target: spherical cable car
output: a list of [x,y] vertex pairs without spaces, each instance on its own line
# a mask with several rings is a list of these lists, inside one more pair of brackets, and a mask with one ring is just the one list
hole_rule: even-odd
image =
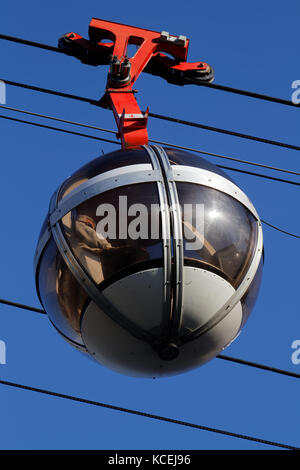
[[261,222],[253,205],[240,188],[218,167],[197,156],[181,150],[145,145],[138,148],[113,152],[102,156],[84,166],[64,182],[52,197],[48,215],[42,228],[35,256],[36,281],[39,297],[54,326],[68,342],[103,365],[125,374],[146,377],[156,377],[177,374],[201,365],[213,358],[236,338],[247,319],[257,296],[261,277],[263,260],[263,243]]

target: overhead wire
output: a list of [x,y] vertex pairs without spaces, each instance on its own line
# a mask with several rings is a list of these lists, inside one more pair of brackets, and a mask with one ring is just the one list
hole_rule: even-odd
[[[151,139],[148,141],[162,145],[189,151],[232,161],[245,164],[280,172],[300,176],[300,173],[292,170],[284,169],[263,164],[257,162],[253,162],[221,154],[209,152],[189,147],[178,145],[168,142]],[[3,115],[0,115],[0,118],[26,124],[70,134],[72,134],[83,137],[115,144],[120,145],[120,142],[91,135],[77,132],[33,122]],[[6,109],[6,110],[19,112],[25,114],[65,123],[91,129],[114,134],[118,133],[108,129],[72,121],[47,115],[36,113],[21,109],[4,106],[0,106],[0,108]],[[300,183],[266,176],[267,175],[261,175],[249,172],[244,172],[246,173],[271,179],[292,184],[300,185]],[[227,167],[228,169],[237,170],[233,168]],[[216,165],[221,167],[221,165]]]
[[293,233],[289,232],[274,225],[273,225],[266,221],[261,219],[261,222],[270,227],[276,230],[289,236],[293,237],[297,239],[300,239],[300,236]]
[[201,86],[203,86],[214,89],[231,93],[245,96],[266,101],[298,108],[300,107],[300,103],[295,103],[291,100],[288,100],[263,94],[244,90],[235,88],[230,86],[226,86],[218,84],[212,83],[201,83]]
[[[220,359],[229,361],[243,365],[268,371],[287,376],[296,378],[300,378],[300,374],[266,365],[229,356],[222,354],[215,356]],[[45,310],[30,306],[24,304],[11,301],[4,299],[0,299],[0,304],[11,306],[16,308],[23,309],[43,314],[47,314]]]
[[0,105],[0,109],[5,109],[9,111],[12,111],[25,114],[28,115],[42,118],[59,122],[77,126],[109,133],[116,135],[118,131],[114,131],[109,129],[78,122],[73,121],[57,117],[58,116],[52,116],[38,113],[22,109],[6,106],[4,105]]
[[61,49],[45,44],[28,40],[26,40],[22,38],[18,38],[14,36],[2,34],[0,34],[0,39],[1,39],[13,42],[31,46],[56,52],[60,53],[64,52]]
[[242,365],[245,365],[250,367],[257,368],[262,370],[271,372],[287,376],[296,378],[300,379],[300,374],[289,371],[282,369],[277,368],[263,364],[258,363],[246,360],[240,358],[236,358],[229,356],[221,354],[220,353],[217,357],[217,358]]
[[[236,94],[267,101],[289,106],[295,107],[299,107],[300,104],[294,103],[290,100],[283,99],[255,92],[253,92],[219,84],[201,82],[200,86],[206,87],[218,90]],[[27,40],[13,36],[9,35],[0,34],[0,39],[9,41],[34,47],[49,50],[55,52],[61,53],[72,56],[72,55],[56,47],[41,43]]]
[[[2,384],[66,399],[103,407],[150,418],[182,425],[239,438],[287,449],[300,449],[293,446],[249,436],[173,419],[138,411],[76,397],[38,388],[32,387],[1,380]],[[151,117],[165,120],[220,133],[296,150],[300,150],[299,146],[285,143],[224,129],[153,113],[148,113]],[[221,85],[204,83],[201,85],[224,91],[264,100],[296,107],[300,105],[282,99]],[[240,359],[222,355],[217,358],[286,375],[300,378],[300,375],[286,371]],[[0,116],[1,118],[14,120],[20,122],[76,135],[104,141],[111,143],[118,143],[118,142],[67,130],[21,120],[10,118],[7,116]],[[15,42],[24,44],[61,53],[66,53],[55,47],[6,35],[0,34],[0,38]],[[88,128],[114,133],[114,131],[99,128],[81,123],[77,123],[57,118],[46,116],[6,107],[8,109],[62,122]],[[215,156],[221,158],[226,158],[244,163],[255,164],[252,162],[247,162],[237,159],[185,147],[168,144],[157,141],[152,141],[160,144],[167,145],[209,155]],[[65,93],[47,90],[47,93],[64,97],[75,99],[93,104],[98,104],[97,100],[90,100],[86,98]],[[44,310],[18,303],[0,299],[0,303],[45,314]],[[26,85],[15,82],[6,81],[7,84],[21,87],[37,91],[45,92],[46,89]],[[285,234],[298,238],[300,237],[296,235],[281,229],[263,220],[263,223]],[[289,170],[285,170],[260,164],[255,165],[275,170],[293,174],[300,174]],[[254,173],[227,167],[226,169],[243,172],[254,175]],[[255,174],[257,176],[266,177],[266,175]],[[289,184],[298,184],[295,182],[291,182],[287,180]],[[283,181],[282,179],[267,177],[273,179]]]
[[2,304],[14,307],[21,309],[25,309],[26,310],[35,312],[43,314],[46,314],[46,310],[42,309],[36,307],[30,306],[24,304],[11,301],[4,299],[0,299],[0,304]]
[[154,118],[189,126],[219,133],[237,137],[250,140],[281,147],[283,148],[287,148],[299,151],[300,147],[295,145],[269,139],[254,136],[247,134],[229,130],[207,125],[194,122],[172,117],[154,113],[149,112],[149,116]]
[[297,172],[290,170],[280,168],[258,163],[259,162],[253,162],[232,157],[217,153],[208,152],[206,151],[193,148],[166,142],[149,139],[149,141],[160,144],[161,145],[168,146],[184,150],[190,151],[201,154],[211,156],[236,162],[254,166],[258,166],[258,167],[291,174],[298,175],[299,177],[299,172]]
[[[149,111],[149,116],[158,119],[162,119],[168,121],[208,130],[242,138],[268,144],[291,149],[299,151],[300,147],[295,145],[273,140],[250,135],[206,125],[194,122],[150,112]],[[99,100],[96,100],[72,94],[57,91],[25,84],[8,80],[0,79],[7,84],[13,86],[24,88],[34,91],[50,94],[70,99],[77,100],[98,106],[99,106]]]
[[10,117],[8,116],[0,115],[0,118],[17,122],[43,128],[60,132],[79,136],[96,140],[115,144],[120,145],[119,141],[114,141],[112,140],[94,136],[81,133],[74,131],[72,131],[55,127],[46,125],[40,123],[36,123],[29,121],[19,119]]
[[112,410],[161,421],[196,429],[219,434],[236,438],[242,439],[267,445],[292,450],[300,450],[300,447],[263,439],[247,435],[207,426],[197,424],[186,421],[176,419],[154,414],[109,404],[74,396],[72,395],[59,393],[49,390],[38,388],[0,379],[0,384],[7,386],[29,391],[35,392],[53,397],[60,398],[104,408]]
[[284,179],[266,175],[260,173],[247,171],[242,169],[230,167],[228,166],[217,164],[216,166],[223,169],[241,173],[266,179],[284,183],[293,185],[300,186],[300,183],[295,181],[289,180]]
[[91,99],[77,95],[72,94],[49,89],[32,85],[22,83],[9,80],[0,77],[0,81],[2,81],[7,85],[22,88],[29,90],[38,92],[48,94],[65,98],[97,105],[99,105],[99,102],[97,100]]
[[[300,150],[299,146],[279,142],[222,129],[211,126],[153,113],[148,113],[152,117],[191,126],[228,134],[274,145],[282,146],[296,150]],[[216,84],[204,84],[203,85],[219,90],[232,92],[252,97],[294,106],[299,106],[289,101],[265,95]],[[243,163],[253,164],[274,170],[299,175],[300,173],[293,171],[241,160],[226,156],[180,146],[176,146],[173,144],[152,140],[152,142],[167,145],[222,158],[226,158]],[[44,92],[91,103],[98,104],[96,100],[47,89],[5,80],[5,83],[26,88],[37,91]],[[59,118],[53,117],[5,106],[0,106],[6,109],[66,123],[102,131],[117,134],[113,131],[81,123],[77,123]],[[61,53],[65,52],[56,47],[7,35],[0,34],[0,39],[2,39]],[[0,117],[6,119],[12,119],[20,122],[72,134],[113,143],[118,143],[118,142],[86,135],[79,133],[25,121],[15,119],[4,116]],[[263,223],[285,234],[299,239],[299,236],[279,228],[263,220]],[[244,172],[251,175],[260,176],[267,178],[274,179],[265,175],[261,175],[219,165],[217,166],[234,171]],[[277,179],[278,181],[287,182],[291,184],[298,184],[293,182],[287,180]]]
[[[263,164],[257,162],[253,162],[224,155],[216,153],[209,152],[203,151],[205,150],[193,149],[188,147],[178,146],[175,144],[150,139],[148,140],[154,143],[159,143],[168,146],[177,147],[181,149],[185,149],[190,151],[216,157],[229,160],[234,161],[245,164],[257,166],[268,169],[282,172],[295,175],[300,176],[300,172],[284,169]],[[117,135],[117,132],[109,129],[70,120],[59,118],[55,116],[51,116],[30,111],[22,109],[11,107],[3,105],[0,105],[0,108],[10,111],[16,112],[28,115],[42,118],[59,122],[77,126],[100,131]],[[23,122],[30,123],[28,120]],[[112,143],[116,143],[115,141]]]

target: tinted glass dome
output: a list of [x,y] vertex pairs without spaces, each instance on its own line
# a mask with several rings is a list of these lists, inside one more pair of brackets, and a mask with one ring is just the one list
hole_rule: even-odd
[[[198,156],[179,150],[145,146],[134,150],[118,151],[99,157],[81,168],[65,181],[51,201],[49,214],[42,228],[37,250],[37,286],[40,298],[53,324],[73,344],[91,354],[100,362],[127,374],[153,376],[180,372],[207,361],[233,340],[246,320],[257,296],[261,271],[262,240],[261,225],[255,209],[245,194],[222,170]],[[198,353],[192,358],[193,344]],[[105,341],[108,333],[112,342]]]

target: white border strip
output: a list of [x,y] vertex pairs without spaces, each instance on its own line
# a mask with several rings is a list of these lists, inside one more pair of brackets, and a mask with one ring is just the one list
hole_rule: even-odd
[[236,199],[246,207],[247,207],[258,221],[259,217],[255,208],[247,196],[239,187],[229,180],[222,176],[208,170],[182,165],[172,165],[173,175],[175,182],[182,182],[193,183],[213,188],[229,195]]

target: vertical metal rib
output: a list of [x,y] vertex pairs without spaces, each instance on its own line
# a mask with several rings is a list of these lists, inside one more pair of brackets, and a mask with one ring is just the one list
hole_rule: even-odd
[[171,241],[170,210],[169,203],[164,181],[164,175],[163,175],[159,159],[153,149],[149,146],[144,145],[144,147],[150,157],[154,170],[158,170],[161,174],[161,181],[157,182],[159,201],[161,212],[162,234],[163,252],[164,272],[163,276],[164,282],[163,290],[164,302],[164,311],[162,324],[163,328],[163,335],[167,337],[168,336],[171,317],[172,303],[172,262]]
[[173,172],[170,164],[168,155],[162,147],[154,146],[153,147],[159,159],[164,176],[166,189],[170,207],[171,221],[171,226],[173,238],[173,272],[172,281],[173,301],[171,317],[170,332],[170,338],[177,338],[181,320],[183,304],[183,273],[184,263],[183,244],[181,208],[179,202],[176,184],[174,180]]

